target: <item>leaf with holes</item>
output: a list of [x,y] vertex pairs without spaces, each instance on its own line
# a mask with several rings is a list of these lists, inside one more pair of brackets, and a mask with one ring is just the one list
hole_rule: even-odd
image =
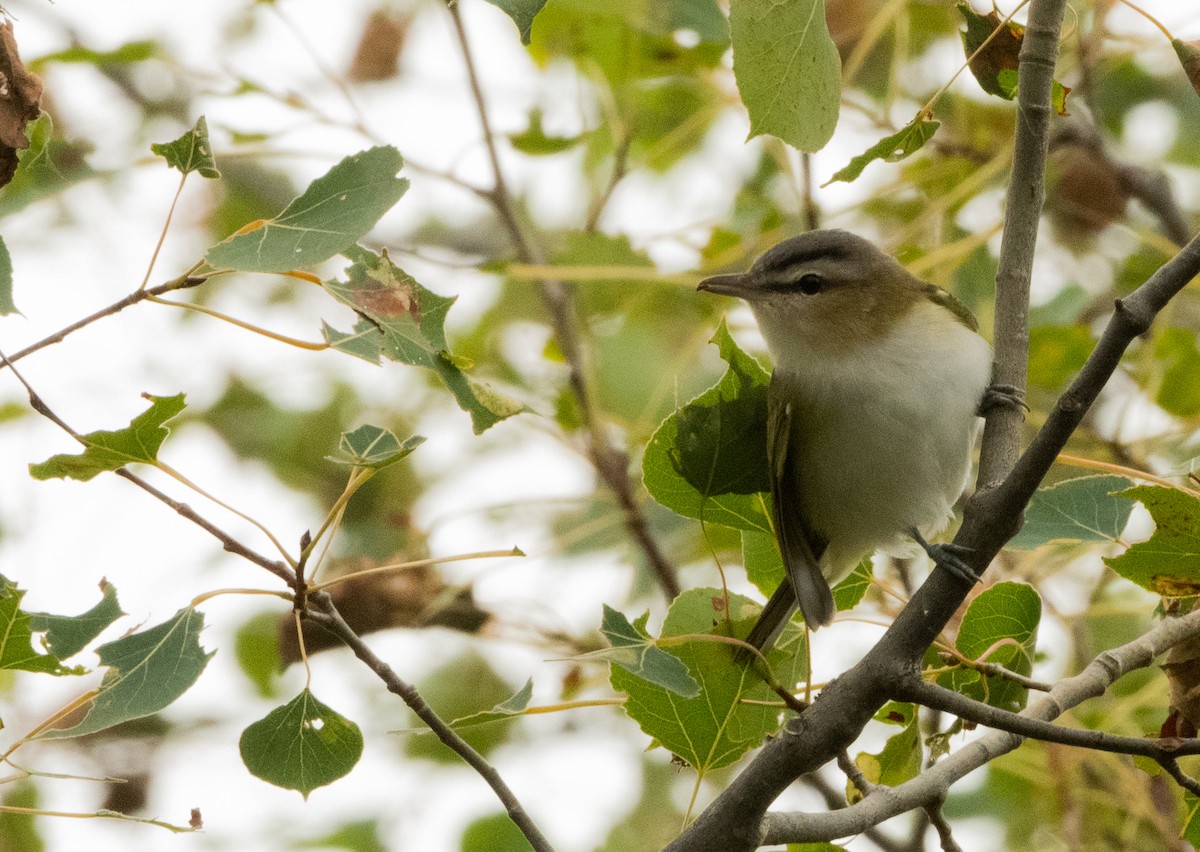
[[358,763],[363,751],[363,736],[358,726],[315,698],[306,688],[292,700],[246,728],[239,741],[240,754],[247,769],[255,776],[276,786],[299,791],[305,799],[316,788],[327,785],[344,776]]
[[195,171],[205,178],[218,179],[221,175],[215,164],[209,139],[206,118],[202,115],[191,129],[175,140],[169,143],[156,143],[151,145],[152,152],[164,158],[169,166],[178,170],[185,175]]

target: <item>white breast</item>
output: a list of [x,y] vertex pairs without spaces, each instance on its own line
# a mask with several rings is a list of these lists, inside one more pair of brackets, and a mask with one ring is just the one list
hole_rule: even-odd
[[[897,544],[914,527],[929,535],[941,529],[949,519],[953,505],[965,487],[978,420],[976,411],[991,374],[991,351],[986,342],[937,304],[921,301],[887,337],[865,343],[852,354],[827,355],[806,349],[804,341],[763,329],[776,360],[777,378],[794,389],[792,449],[795,453],[798,491],[807,521],[829,543],[822,565],[831,584],[842,578],[869,552]],[[778,344],[791,351],[777,352]]]

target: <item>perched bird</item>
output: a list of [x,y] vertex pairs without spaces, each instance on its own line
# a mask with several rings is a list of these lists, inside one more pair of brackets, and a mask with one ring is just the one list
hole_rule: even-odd
[[901,264],[863,238],[841,230],[817,230],[785,240],[762,255],[746,273],[711,276],[700,283],[699,290],[739,297],[749,302],[774,363],[768,394],[767,457],[771,474],[775,533],[788,577],[768,602],[746,641],[763,650],[770,648],[798,605],[810,628],[829,624],[835,612],[831,589],[871,552],[940,531],[952,516],[952,506],[965,488],[980,407],[991,377],[992,353],[969,310],[947,292],[910,274]]

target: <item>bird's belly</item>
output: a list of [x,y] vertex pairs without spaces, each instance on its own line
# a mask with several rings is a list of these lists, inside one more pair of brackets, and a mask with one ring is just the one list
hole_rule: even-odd
[[914,528],[931,535],[944,527],[965,485],[976,424],[974,403],[959,402],[953,411],[921,404],[890,407],[879,396],[874,399],[832,400],[800,406],[794,439],[796,483],[808,525],[828,543],[825,560],[833,577],[846,574],[866,553],[897,544]]

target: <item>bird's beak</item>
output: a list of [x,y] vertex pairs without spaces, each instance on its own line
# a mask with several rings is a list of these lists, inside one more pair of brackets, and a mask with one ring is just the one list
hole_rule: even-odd
[[751,282],[749,273],[715,275],[703,280],[698,284],[698,290],[702,291],[748,299],[753,298],[756,289]]

